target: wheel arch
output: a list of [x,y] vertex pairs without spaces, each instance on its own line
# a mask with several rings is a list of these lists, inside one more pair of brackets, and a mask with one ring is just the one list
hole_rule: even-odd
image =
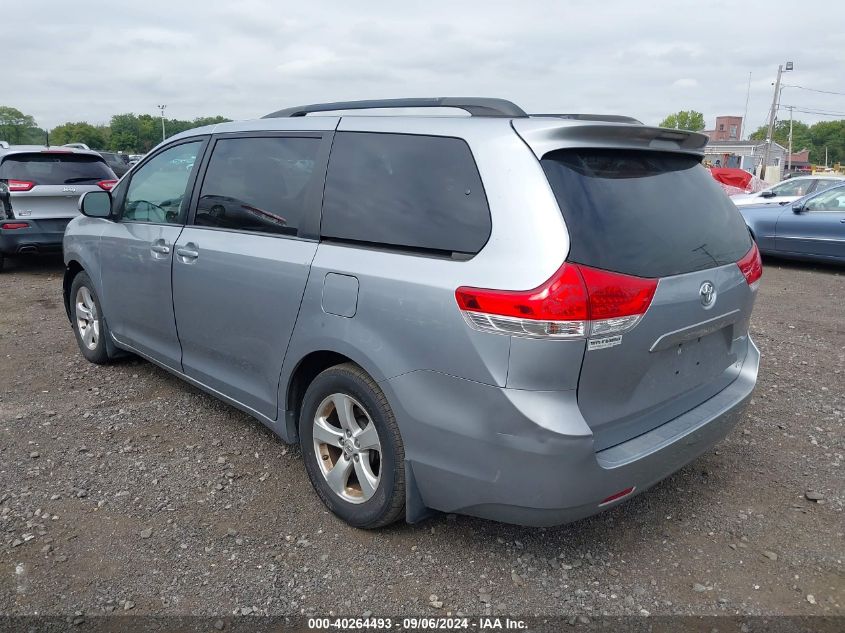
[[[351,362],[362,368],[366,372],[380,385],[390,405],[391,394],[385,383],[379,383],[378,373],[371,368],[366,355],[347,350],[343,353],[328,349],[318,349],[306,353],[297,361],[284,384],[284,425],[280,430],[284,435],[284,439],[291,443],[299,442],[298,419],[306,390],[315,377],[326,369],[336,365]],[[408,523],[416,523],[430,516],[432,512],[424,503],[415,478],[412,463],[406,459],[405,466],[405,488],[406,492],[405,519]]]
[[70,305],[70,291],[75,277],[81,272],[85,270],[81,263],[74,259],[70,259],[67,263],[65,268],[63,280],[63,301],[67,318],[72,323],[72,319]]
[[301,356],[290,371],[284,383],[283,399],[285,422],[284,428],[285,440],[294,443],[298,441],[298,421],[302,403],[307,389],[316,376],[325,370],[336,365],[350,362],[359,366],[375,380],[379,379],[368,367],[369,363],[361,361],[361,356],[348,352],[344,353],[330,349],[315,349]]

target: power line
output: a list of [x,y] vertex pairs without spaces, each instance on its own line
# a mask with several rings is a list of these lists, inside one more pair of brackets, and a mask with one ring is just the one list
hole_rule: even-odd
[[[792,106],[794,111],[814,115],[822,116],[845,117],[845,112],[837,112],[817,109],[808,107]],[[789,109],[789,106],[783,105],[778,109],[785,110]]]
[[829,94],[834,95],[845,96],[845,92],[841,92],[824,90],[805,87],[799,85],[785,84],[784,83],[784,87],[796,88],[799,89],[818,93]]

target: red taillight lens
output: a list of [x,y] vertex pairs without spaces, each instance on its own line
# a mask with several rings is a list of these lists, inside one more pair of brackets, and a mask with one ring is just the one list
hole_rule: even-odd
[[590,314],[590,320],[596,320],[623,317],[643,314],[650,304],[657,287],[657,280],[636,277],[587,267],[578,266],[585,282],[589,298]]
[[29,228],[29,224],[24,222],[8,222],[0,224],[0,228],[7,230],[12,230]]
[[8,179],[8,189],[12,192],[16,192],[29,191],[35,186],[35,182],[12,179]]
[[506,291],[464,287],[456,289],[456,299],[462,310],[535,320],[587,320],[587,296],[583,281],[576,267],[565,263],[551,278],[539,287],[525,291]]
[[117,182],[117,180],[103,180],[96,183],[100,188],[106,191],[110,191],[114,186]]
[[606,335],[622,332],[634,326],[649,306],[657,286],[657,280],[639,278],[565,262],[549,280],[537,288],[526,291],[507,291],[462,287],[456,290],[456,298],[466,320],[474,329],[536,337],[574,338],[589,335]]
[[738,267],[746,279],[748,284],[752,286],[759,281],[762,276],[763,272],[761,257],[756,242],[752,242],[752,247],[744,257],[737,262]]

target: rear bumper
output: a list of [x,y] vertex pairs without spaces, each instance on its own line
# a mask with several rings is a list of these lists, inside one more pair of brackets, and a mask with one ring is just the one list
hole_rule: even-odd
[[753,390],[759,365],[759,352],[749,338],[748,352],[738,376],[729,386],[694,409],[645,434],[596,453],[591,432],[579,411],[574,392],[536,392],[493,387],[429,371],[412,372],[384,382],[385,391],[393,404],[406,447],[406,457],[423,504],[436,510],[466,514],[517,524],[540,526],[561,524],[594,514],[632,496],[606,504],[600,503],[617,492],[633,486],[635,495],[660,481],[712,448],[737,424]]
[[5,222],[26,223],[29,227],[17,229],[0,229],[0,254],[11,255],[22,253],[53,252],[60,252],[62,248],[62,242],[65,229],[71,218],[61,218],[41,220],[33,220],[25,218],[11,220],[5,220]]

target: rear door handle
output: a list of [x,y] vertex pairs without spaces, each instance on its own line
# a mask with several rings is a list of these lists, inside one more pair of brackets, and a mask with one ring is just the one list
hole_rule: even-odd
[[198,247],[195,243],[189,242],[183,246],[177,247],[176,249],[176,253],[182,263],[190,263],[196,260],[199,255]]

